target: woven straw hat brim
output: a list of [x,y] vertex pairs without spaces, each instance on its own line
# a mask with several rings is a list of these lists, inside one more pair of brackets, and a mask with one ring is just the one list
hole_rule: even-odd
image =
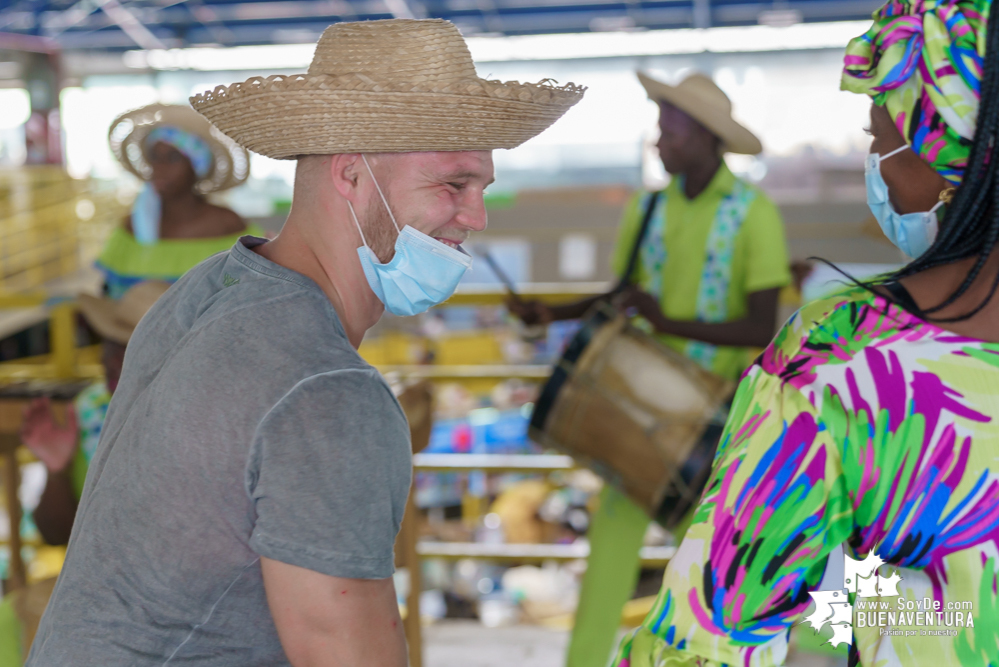
[[89,325],[104,339],[123,345],[127,344],[133,332],[134,328],[118,319],[115,302],[108,299],[104,299],[81,293],[78,297],[78,307]]
[[755,155],[761,153],[763,149],[761,142],[752,132],[734,120],[729,112],[706,103],[702,100],[692,96],[677,87],[669,85],[638,72],[638,77],[651,100],[667,102],[685,112],[721,139],[725,150],[732,153]]
[[536,84],[469,79],[415,83],[379,82],[360,74],[343,75],[307,75],[256,77],[190,98],[192,106],[229,137],[250,150],[272,158],[290,159],[309,154],[487,150],[516,147],[545,130],[582,98],[585,88],[570,84],[559,87],[546,81]]
[[78,305],[85,319],[103,338],[126,346],[139,322],[162,295],[171,287],[166,281],[148,280],[134,285],[118,300],[99,298],[86,294],[79,294]]
[[145,139],[153,129],[163,126],[174,126],[198,136],[209,146],[214,157],[213,165],[207,176],[197,182],[195,188],[202,194],[228,189],[244,183],[249,175],[249,157],[247,151],[215,128],[203,117],[189,107],[177,105],[151,104],[125,113],[116,118],[109,129],[109,141],[111,149],[115,156],[126,169],[143,180],[151,178],[151,168],[146,160]]

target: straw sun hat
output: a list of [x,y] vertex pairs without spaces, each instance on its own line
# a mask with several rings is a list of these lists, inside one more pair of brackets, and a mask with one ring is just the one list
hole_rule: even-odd
[[209,123],[205,118],[186,106],[160,104],[156,103],[124,113],[114,120],[109,131],[109,141],[112,152],[127,170],[144,180],[148,180],[153,172],[146,159],[144,141],[152,130],[161,126],[173,126],[197,136],[209,146],[214,157],[213,164],[207,175],[196,183],[195,188],[203,194],[227,189],[243,183],[249,176],[249,161],[247,151],[238,145]]
[[335,23],[320,37],[308,74],[256,77],[192,97],[191,105],[231,138],[251,150],[272,158],[289,159],[302,155],[371,152],[457,151],[513,148],[543,131],[581,99],[585,88],[570,83],[559,87],[547,80],[534,84],[494,81],[478,78],[469,50],[455,25],[443,20],[392,19],[388,20]]
[[169,288],[171,284],[161,281],[146,281],[132,287],[118,300],[100,298],[85,294],[78,295],[78,306],[85,319],[93,329],[105,339],[126,346],[135,328],[146,313],[153,305]]
[[762,144],[754,134],[732,118],[732,105],[728,97],[710,78],[698,73],[691,74],[675,87],[652,78],[642,72],[636,73],[651,101],[665,101],[683,111],[718,137],[723,143],[724,150],[734,153],[755,155],[762,152]]

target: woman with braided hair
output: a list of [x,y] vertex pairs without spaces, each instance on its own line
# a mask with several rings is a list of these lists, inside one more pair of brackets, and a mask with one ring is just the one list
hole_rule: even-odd
[[899,271],[802,307],[742,378],[708,483],[693,521],[665,575],[662,591],[643,625],[623,641],[615,664],[620,667],[692,665],[781,665],[786,659],[790,627],[806,620],[805,631],[831,627],[833,644],[850,643],[850,664],[874,666],[999,665],[999,297],[999,154],[999,30],[987,30],[990,0],[891,1],[874,14],[874,27],[848,45],[841,88],[872,97],[870,133],[873,139],[866,166],[868,202],[886,235],[913,260]]

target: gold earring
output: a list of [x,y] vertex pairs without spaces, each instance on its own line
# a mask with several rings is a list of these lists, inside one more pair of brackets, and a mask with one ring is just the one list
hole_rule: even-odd
[[956,193],[957,189],[956,187],[948,187],[941,191],[939,195],[939,201],[943,202],[946,204],[950,204],[954,197]]

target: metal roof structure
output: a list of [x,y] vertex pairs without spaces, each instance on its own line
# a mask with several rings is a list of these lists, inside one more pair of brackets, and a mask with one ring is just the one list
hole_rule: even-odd
[[400,17],[443,18],[455,22],[465,35],[510,35],[751,25],[761,23],[773,25],[868,18],[882,0],[543,0],[0,0],[0,33],[44,38],[63,50],[88,50],[164,49],[206,45],[217,46],[314,42],[325,27],[338,21]]

